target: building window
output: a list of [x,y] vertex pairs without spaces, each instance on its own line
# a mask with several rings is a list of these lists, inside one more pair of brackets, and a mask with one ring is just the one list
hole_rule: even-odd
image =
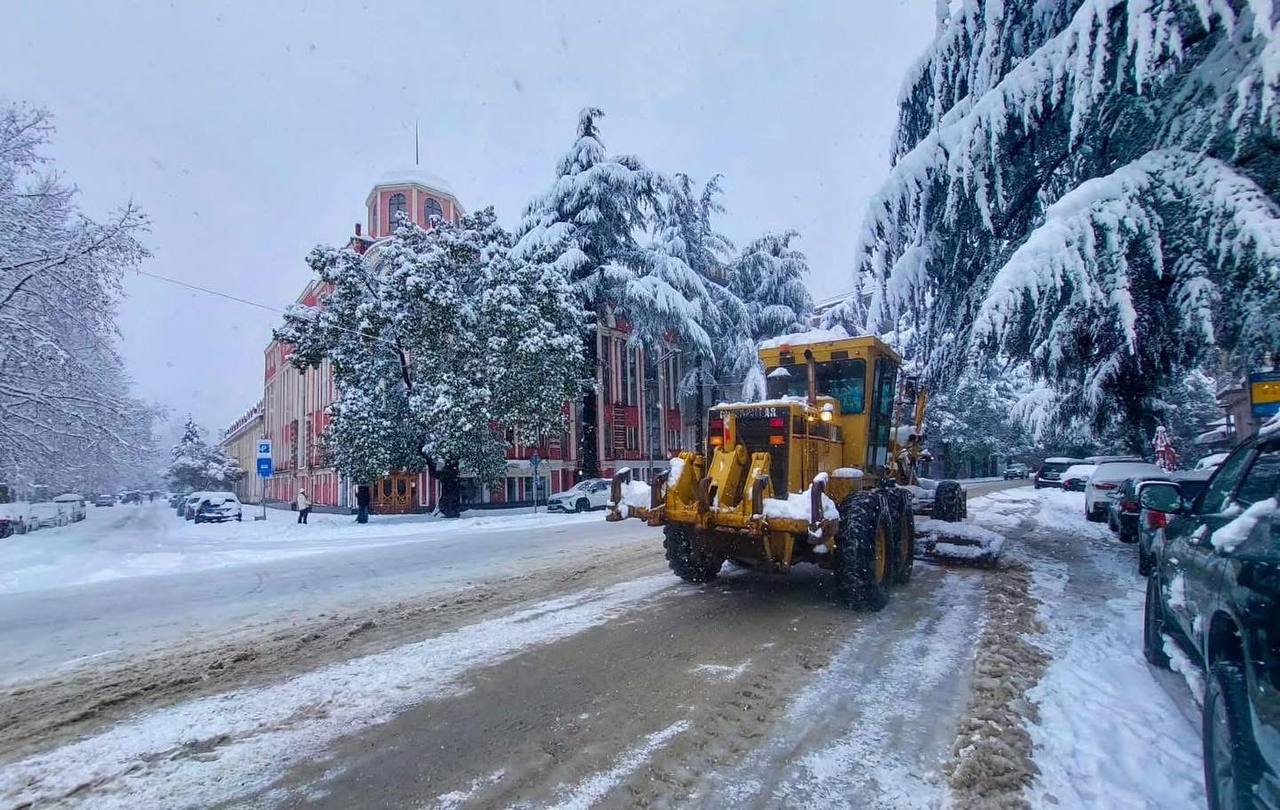
[[407,201],[404,193],[394,193],[389,200],[389,225],[393,227],[396,225],[397,215],[407,213]]
[[627,450],[633,450],[637,449],[637,436],[638,432],[636,427],[627,425],[625,435],[625,446]]
[[444,215],[443,210],[439,202],[433,198],[427,197],[424,203],[424,222],[430,225],[433,218],[444,219]]
[[505,480],[505,501],[508,503],[513,503],[519,500],[517,486],[517,477],[507,477]]

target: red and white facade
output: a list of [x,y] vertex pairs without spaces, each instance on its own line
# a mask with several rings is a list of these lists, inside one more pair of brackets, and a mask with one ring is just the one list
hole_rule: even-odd
[[[626,465],[647,481],[676,451],[693,448],[694,425],[683,418],[676,389],[681,372],[679,353],[667,352],[659,356],[626,345],[630,330],[626,322],[610,320],[599,327],[598,457],[605,477]],[[329,407],[336,399],[332,370],[327,360],[317,368],[300,371],[288,363],[290,347],[273,340],[265,349],[262,432],[272,440],[275,472],[266,489],[268,500],[288,503],[304,488],[316,507],[344,510],[355,506],[354,484],[326,462],[320,440],[329,422]],[[424,228],[433,216],[455,222],[466,212],[442,179],[416,169],[384,176],[366,196],[366,236],[358,224],[350,245],[362,253],[389,235],[397,214],[402,212]],[[565,403],[566,415],[573,414],[568,431],[538,447],[510,447],[505,478],[494,484],[463,481],[463,504],[531,503],[535,490],[530,459],[535,451],[541,459],[539,474],[543,479],[540,499],[571,486],[578,478],[576,403]],[[438,487],[428,472],[390,477],[374,483],[374,511],[430,511],[437,505]],[[296,302],[314,306],[324,298],[324,286],[315,280],[303,290]]]

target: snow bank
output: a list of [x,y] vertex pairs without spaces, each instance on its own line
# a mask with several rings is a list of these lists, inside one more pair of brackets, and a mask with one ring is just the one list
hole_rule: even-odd
[[[787,499],[765,498],[763,502],[764,513],[767,518],[790,519],[809,521],[811,516],[811,495],[807,492],[802,493],[789,493]],[[830,520],[839,520],[839,511],[832,499],[823,493],[822,498],[823,518]]]
[[[926,534],[933,535],[937,538],[930,547],[932,553],[939,556],[964,560],[998,557],[1002,553],[1006,538],[995,532],[972,523],[949,522],[933,519],[917,521],[917,531]],[[952,540],[964,540],[968,543],[948,542],[948,537]]]
[[1216,550],[1229,553],[1246,540],[1259,520],[1269,516],[1280,514],[1280,505],[1274,497],[1253,504],[1232,520],[1213,532],[1209,540]]
[[173,510],[160,503],[89,510],[84,521],[0,541],[0,594],[44,590],[127,578],[174,575],[330,553],[339,553],[397,544],[442,542],[464,536],[479,538],[489,533],[524,530],[598,520],[598,515],[539,512],[470,512],[455,521],[428,515],[372,516],[368,524],[357,524],[351,515],[312,513],[308,526],[296,524],[294,512],[268,508],[268,521],[253,521],[260,507],[244,506],[244,521],[199,525],[177,518]]
[[861,479],[864,475],[863,470],[851,467],[841,467],[831,471],[831,476],[835,478],[852,479]]

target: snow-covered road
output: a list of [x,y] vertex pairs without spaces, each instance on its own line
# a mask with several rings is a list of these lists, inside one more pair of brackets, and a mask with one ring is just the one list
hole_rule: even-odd
[[[851,613],[837,606],[827,572],[802,568],[786,578],[728,569],[713,585],[689,587],[665,572],[658,532],[635,522],[608,526],[597,515],[531,519],[507,532],[480,523],[460,531],[428,525],[344,547],[337,522],[306,540],[332,548],[184,573],[128,577],[70,588],[16,590],[0,598],[37,612],[67,601],[79,621],[120,601],[131,620],[98,619],[159,646],[191,635],[177,650],[107,655],[1,695],[0,804],[102,807],[531,807],[990,807],[1000,801],[1061,808],[1201,806],[1195,703],[1181,679],[1147,669],[1140,653],[1140,586],[1131,550],[1080,517],[1080,495],[1000,484],[973,488],[972,520],[1010,538],[1002,571],[918,564],[915,579],[880,614]],[[0,637],[21,639],[29,658],[49,661],[36,636],[4,624]],[[218,552],[257,551],[252,527],[230,533]],[[198,627],[203,613],[223,632],[238,621],[245,638],[223,641]],[[145,511],[107,531],[111,537],[153,525]],[[41,632],[65,645],[71,637],[55,618]],[[142,620],[148,611],[174,611],[175,619]],[[192,531],[175,520],[170,539]],[[185,591],[193,608],[176,607]]]
[[291,513],[271,509],[268,521],[198,525],[178,519],[172,510],[158,503],[91,510],[84,522],[0,541],[0,648],[0,684],[106,660],[206,634],[234,633],[248,626],[294,621],[306,616],[423,594],[475,581],[518,574],[580,552],[623,547],[648,535],[633,523],[611,531],[582,531],[584,524],[602,525],[601,513],[478,516],[450,522],[418,518],[379,518],[359,526],[348,516],[314,514],[309,525],[297,525]]

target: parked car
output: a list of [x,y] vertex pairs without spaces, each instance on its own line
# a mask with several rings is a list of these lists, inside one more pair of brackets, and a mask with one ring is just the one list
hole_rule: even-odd
[[186,496],[178,508],[178,515],[187,520],[192,520],[195,516],[195,511],[203,497],[211,493],[202,492],[194,492]]
[[1060,480],[1062,489],[1068,491],[1083,492],[1087,482],[1097,465],[1093,464],[1074,464],[1061,473]]
[[1051,457],[1045,459],[1037,470],[1034,480],[1035,488],[1050,487],[1061,487],[1060,475],[1072,465],[1083,463],[1080,459],[1068,457]]
[[93,500],[93,505],[96,507],[113,507],[116,502],[114,497],[109,495],[98,495]]
[[1108,519],[1111,499],[1118,495],[1119,486],[1127,479],[1133,477],[1160,477],[1166,475],[1165,471],[1153,464],[1142,462],[1121,461],[1100,463],[1088,479],[1085,488],[1085,514],[1088,521],[1101,522]]
[[1132,543],[1137,542],[1140,506],[1138,499],[1141,486],[1148,481],[1170,481],[1170,474],[1163,472],[1159,475],[1140,475],[1125,479],[1117,490],[1115,495],[1111,498],[1107,520],[1109,528],[1116,534],[1121,542]]
[[1143,458],[1131,455],[1101,455],[1086,457],[1083,461],[1088,464],[1097,465],[1116,462],[1144,462]]
[[1280,432],[1274,431],[1248,438],[1218,468],[1199,497],[1189,503],[1177,482],[1147,484],[1142,493],[1142,507],[1169,515],[1163,545],[1147,583],[1143,645],[1144,656],[1154,666],[1170,669],[1171,659],[1164,640],[1167,635],[1206,673],[1202,710],[1204,773],[1209,807],[1280,808],[1280,645],[1275,634],[1280,621]]
[[71,516],[70,509],[64,504],[60,504],[49,501],[44,502],[32,503],[27,506],[27,530],[65,526],[71,522]]
[[29,530],[27,510],[27,503],[16,503],[0,504],[0,538],[5,538],[17,534],[24,534]]
[[[1154,564],[1155,557],[1163,543],[1164,530],[1168,522],[1168,516],[1164,513],[1141,507],[1141,492],[1147,486],[1145,482],[1138,485],[1139,514],[1137,550],[1139,575],[1148,576]],[[1189,503],[1194,502],[1204,490],[1214,469],[1202,470],[1176,471],[1169,478],[1180,486],[1182,497]]]
[[141,503],[143,499],[141,493],[137,491],[129,491],[122,494],[121,503]]
[[1027,464],[1018,462],[1009,464],[1004,468],[1003,475],[1004,480],[1025,479],[1029,477],[1030,470]]
[[610,482],[606,479],[584,479],[567,490],[550,495],[547,502],[548,511],[581,512],[605,507],[609,499]]
[[1197,460],[1195,467],[1196,470],[1215,469],[1229,456],[1229,453],[1215,453]]
[[53,498],[53,502],[60,505],[60,509],[65,509],[68,514],[70,522],[78,522],[84,520],[87,514],[86,509],[86,502],[83,496],[75,493],[68,493]]
[[195,509],[194,518],[195,523],[235,521],[242,521],[242,506],[235,494],[231,492],[206,493],[199,500]]

